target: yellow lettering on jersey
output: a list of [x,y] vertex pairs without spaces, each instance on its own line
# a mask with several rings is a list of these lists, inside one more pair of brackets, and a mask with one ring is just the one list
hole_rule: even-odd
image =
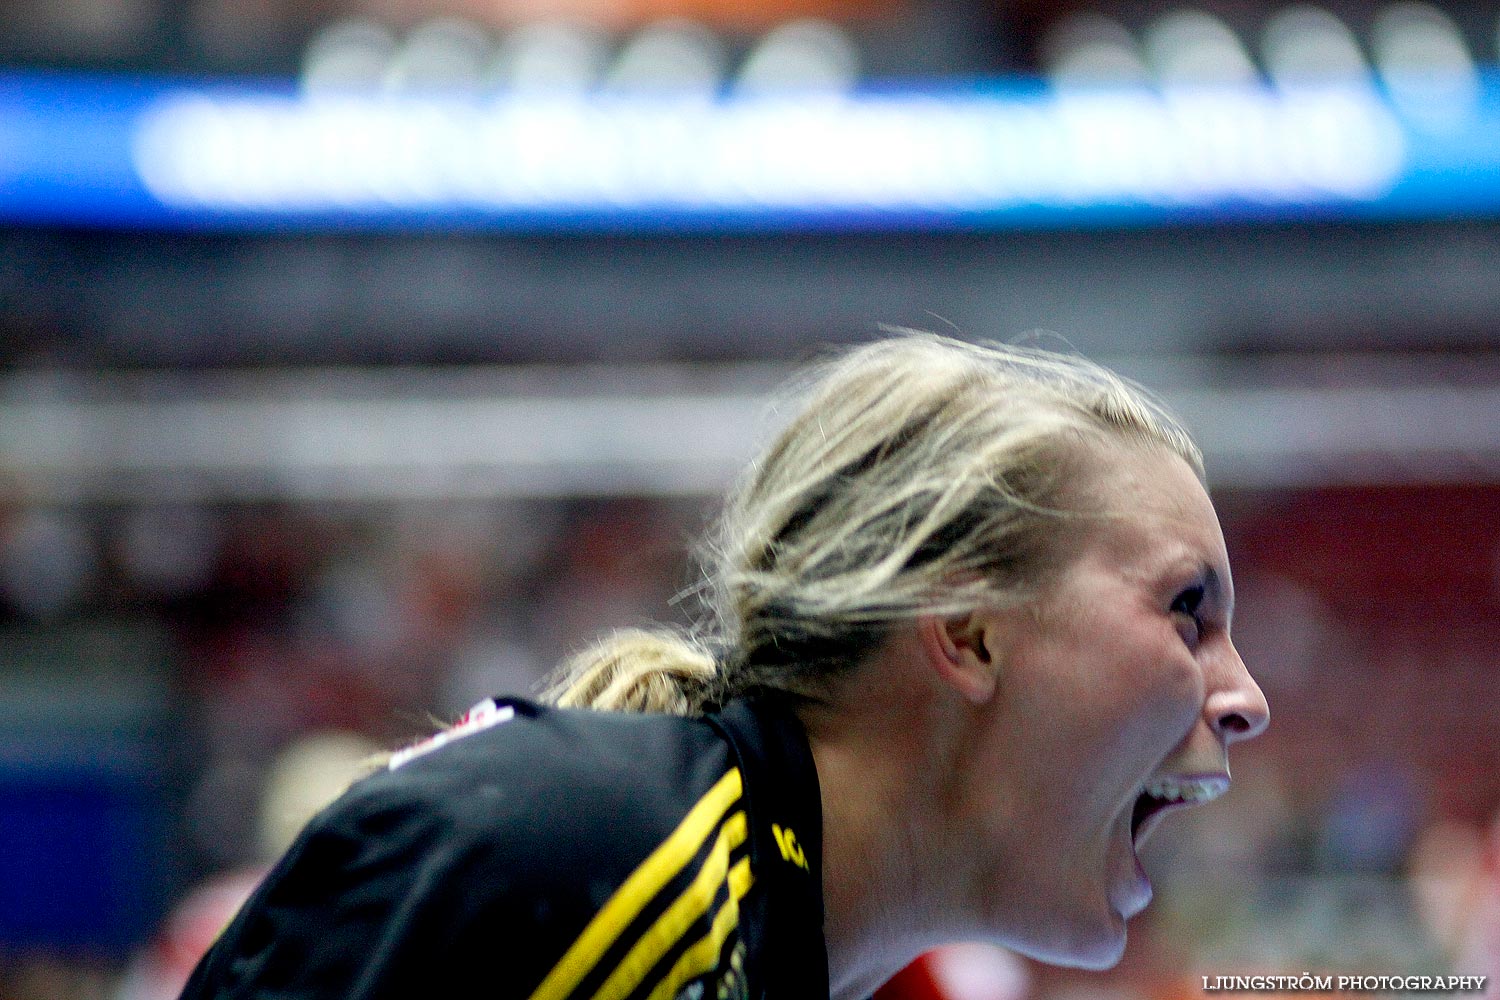
[[798,844],[794,832],[789,828],[783,828],[777,824],[772,824],[772,833],[783,859],[800,867],[807,871],[808,866],[803,848]]

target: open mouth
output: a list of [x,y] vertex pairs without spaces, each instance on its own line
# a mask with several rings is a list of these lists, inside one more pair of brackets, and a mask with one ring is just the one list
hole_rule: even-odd
[[1187,778],[1160,778],[1147,782],[1137,797],[1131,816],[1131,831],[1133,843],[1139,845],[1154,830],[1162,815],[1174,809],[1184,808],[1210,801],[1222,795],[1230,787],[1227,774]]

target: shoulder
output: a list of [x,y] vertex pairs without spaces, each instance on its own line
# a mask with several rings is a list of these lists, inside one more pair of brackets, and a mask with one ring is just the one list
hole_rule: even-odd
[[706,794],[736,770],[731,749],[715,729],[702,721],[657,715],[559,710],[513,700],[503,707],[514,711],[513,717],[457,738],[431,752],[422,753],[356,786],[328,819],[381,817],[430,825],[446,836],[475,836],[496,850],[513,840],[530,861],[582,852],[596,860],[611,854],[632,855],[650,847]]
[[[741,777],[729,747],[709,723],[665,717],[555,711],[517,701],[514,718],[469,732],[359,783],[310,825],[221,943],[221,950],[250,952],[233,968],[258,990],[283,989],[285,995],[329,995],[295,988],[310,975],[338,986],[337,995],[381,996],[437,986],[458,967],[505,955],[503,996],[568,997],[578,988],[649,975],[669,953],[681,958],[683,938],[732,893],[731,872],[745,853]],[[380,988],[365,993],[348,987],[353,980],[369,980]]]
[[319,841],[356,843],[365,854],[389,852],[404,867],[454,855],[465,859],[458,869],[483,876],[494,897],[519,894],[587,908],[599,903],[606,888],[620,884],[690,816],[702,816],[738,798],[741,780],[729,748],[713,728],[699,721],[663,716],[557,710],[516,701],[514,718],[470,733],[361,782],[313,825],[308,847]]

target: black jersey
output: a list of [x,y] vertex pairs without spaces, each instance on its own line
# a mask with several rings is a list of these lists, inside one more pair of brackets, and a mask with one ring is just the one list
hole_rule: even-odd
[[816,774],[805,735],[792,713],[768,701],[738,702],[704,719],[559,710],[511,699],[467,733],[356,784],[306,829],[198,966],[183,995],[187,998],[417,998],[452,990],[504,1000],[828,1000],[820,876],[821,810]]

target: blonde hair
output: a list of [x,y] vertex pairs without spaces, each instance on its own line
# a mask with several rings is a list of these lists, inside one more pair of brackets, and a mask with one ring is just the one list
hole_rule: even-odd
[[991,600],[1022,600],[1056,563],[1059,542],[1079,510],[1068,508],[1066,493],[1093,447],[1113,441],[1168,449],[1203,475],[1201,455],[1183,427],[1140,387],[1083,358],[1024,347],[966,343],[932,334],[904,331],[890,338],[851,349],[814,368],[801,381],[802,407],[733,490],[705,559],[705,622],[694,632],[622,631],[565,663],[544,697],[562,706],[698,715],[746,692],[771,691],[802,698],[828,698],[836,681],[880,642],[894,622],[923,613],[958,614]]

